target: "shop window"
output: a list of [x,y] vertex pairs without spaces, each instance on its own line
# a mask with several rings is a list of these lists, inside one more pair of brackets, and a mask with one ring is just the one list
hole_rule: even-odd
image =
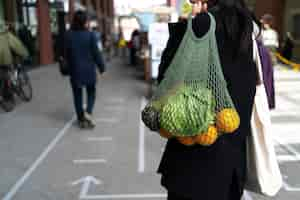
[[300,12],[299,14],[295,14],[293,17],[293,23],[292,21],[293,25],[293,35],[296,40],[300,40]]
[[4,23],[4,14],[3,3],[4,2],[0,1],[0,25]]

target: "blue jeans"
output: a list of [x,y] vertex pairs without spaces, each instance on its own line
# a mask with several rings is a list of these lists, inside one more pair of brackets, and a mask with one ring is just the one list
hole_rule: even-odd
[[[78,120],[82,120],[83,119],[85,110],[84,111],[83,104],[83,87],[78,87],[76,84],[71,84],[73,92],[73,94],[74,104]],[[95,102],[96,94],[96,89],[95,85],[87,85],[89,86],[84,86],[85,89],[86,87],[87,97],[87,107],[86,112],[90,114],[92,114]]]

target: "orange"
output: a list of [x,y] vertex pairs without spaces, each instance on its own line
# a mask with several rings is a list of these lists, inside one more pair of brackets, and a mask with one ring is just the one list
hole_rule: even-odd
[[211,126],[207,129],[209,130],[205,133],[203,133],[195,137],[196,143],[201,145],[208,146],[214,144],[218,137],[218,135],[217,128],[213,126]]
[[168,139],[172,138],[172,134],[164,129],[161,128],[159,131],[160,136],[164,138]]
[[178,141],[182,144],[187,146],[191,146],[195,144],[196,143],[194,137],[177,137]]
[[226,133],[232,133],[236,130],[237,130],[240,124],[240,119],[239,115],[235,109],[223,109],[222,111],[217,114],[217,119],[216,123],[218,131]]

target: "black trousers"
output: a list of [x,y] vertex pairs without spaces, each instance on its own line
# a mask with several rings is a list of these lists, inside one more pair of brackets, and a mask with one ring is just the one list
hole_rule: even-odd
[[12,66],[8,65],[0,65],[0,84],[4,84],[2,85],[0,85],[2,90],[0,92],[4,100],[13,100],[14,102],[14,92],[9,84],[11,84],[10,77],[9,70],[10,72]]
[[168,196],[167,200],[193,200],[188,198],[183,197],[171,192],[168,192]]
[[[85,111],[83,107],[83,88],[81,87],[76,86],[75,84],[71,84],[72,86],[74,102],[74,104],[78,120],[81,120]],[[90,114],[92,114],[95,102],[96,94],[96,89],[95,85],[89,85],[91,86],[86,86],[87,98],[87,107],[86,112]]]
[[[228,199],[229,200],[241,200],[242,196],[242,191],[238,191],[237,183],[236,179],[233,179],[233,181],[229,190]],[[167,200],[212,200],[210,199],[204,199],[199,196],[199,198],[189,198],[183,197],[177,194],[172,192],[168,192],[168,196]]]

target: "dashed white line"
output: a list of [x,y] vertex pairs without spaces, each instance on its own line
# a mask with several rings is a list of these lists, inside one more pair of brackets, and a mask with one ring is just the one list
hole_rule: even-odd
[[105,200],[112,199],[137,199],[154,198],[166,198],[167,196],[167,194],[120,194],[116,195],[90,195],[84,196],[80,199],[87,200],[88,200],[107,199]]
[[125,99],[123,98],[108,98],[110,99],[106,99],[105,102],[114,103],[112,104],[116,103],[119,103],[120,104],[125,102]]
[[73,163],[76,164],[97,164],[102,163],[106,163],[108,162],[104,159],[81,159],[79,160],[73,160]]
[[276,139],[278,138],[274,139],[275,142],[276,140],[276,144],[277,143],[283,148],[290,153],[294,155],[294,157],[296,157],[300,158],[300,154],[296,149],[289,145],[285,144],[280,141],[280,139]]
[[75,115],[63,128],[52,141],[46,148],[42,153],[37,159],[25,173],[10,190],[4,197],[2,200],[11,200],[32,174],[37,168],[44,160],[56,145],[65,134],[70,127],[71,127],[75,120]]
[[98,123],[117,123],[120,121],[118,119],[114,118],[99,118],[95,119],[95,122]]
[[286,191],[293,192],[300,192],[300,188],[298,187],[293,187],[289,185],[289,184],[284,181],[283,182],[283,186]]
[[110,111],[118,111],[119,112],[124,111],[124,107],[122,106],[106,106],[102,109]]
[[300,161],[300,157],[299,156],[287,155],[281,155],[277,156],[277,158],[278,162],[282,163],[283,162],[298,162]]
[[[140,114],[139,121],[139,146],[138,163],[138,171],[139,173],[143,173],[145,170],[145,127],[143,123]],[[147,102],[145,98],[143,97],[141,100],[141,104],[140,111],[146,106]]]
[[114,139],[111,137],[89,137],[85,140],[91,142],[98,142],[96,141],[100,142],[107,141],[111,141]]

